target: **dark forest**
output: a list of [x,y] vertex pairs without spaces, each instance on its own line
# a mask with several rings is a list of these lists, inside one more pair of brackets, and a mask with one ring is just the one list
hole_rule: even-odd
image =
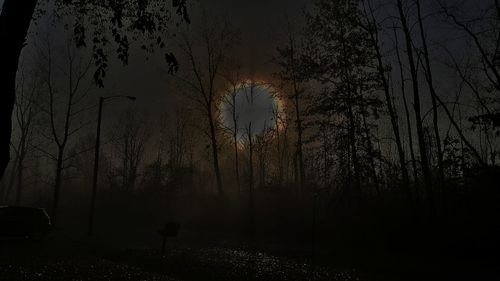
[[497,280],[500,276],[500,0],[291,0],[261,1],[239,0],[0,0],[0,280],[263,280]]

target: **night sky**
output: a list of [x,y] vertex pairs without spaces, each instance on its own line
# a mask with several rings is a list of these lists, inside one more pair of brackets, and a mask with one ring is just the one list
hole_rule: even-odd
[[[295,28],[299,29],[303,22],[303,12],[312,2],[305,0],[282,0],[272,1],[230,0],[216,1],[201,0],[197,1],[190,1],[189,11],[192,22],[188,28],[194,30],[202,23],[202,14],[205,13],[222,21],[227,21],[238,30],[241,39],[239,44],[234,52],[243,67],[243,72],[248,76],[255,76],[263,80],[273,81],[273,75],[276,71],[276,66],[271,61],[276,54],[276,47],[282,45],[287,27],[286,24],[287,18]],[[167,73],[167,67],[161,50],[154,54],[146,54],[138,48],[137,44],[131,43],[129,63],[126,67],[116,59],[111,59],[110,67],[105,82],[105,88],[95,90],[100,95],[122,94],[138,96],[138,101],[133,105],[141,111],[147,111],[149,115],[155,118],[165,112],[170,112],[179,106],[179,99],[183,99],[178,92],[175,77]],[[51,33],[53,37],[63,37],[58,34],[60,26],[55,27],[41,19],[38,25],[31,27],[32,33],[30,39],[34,38],[33,32]],[[167,38],[167,50],[178,54],[176,38]],[[36,47],[28,40],[28,45],[24,51],[27,57],[34,55]],[[112,106],[112,111],[121,112],[130,105],[120,103]],[[430,31],[430,41],[437,39],[432,36],[434,32],[439,32],[441,38],[444,30]],[[181,72],[186,62],[179,58]],[[180,32],[187,26],[182,26],[173,32]],[[447,33],[448,37],[453,37],[454,33]],[[442,71],[437,71],[436,75],[440,75]],[[454,81],[445,81],[445,87],[448,83]],[[4,0],[0,0],[1,5]]]
[[[273,75],[276,71],[276,66],[270,61],[276,53],[276,47],[282,44],[286,27],[286,16],[292,22],[299,21],[304,7],[309,1],[304,0],[284,1],[254,1],[244,0],[232,1],[226,0],[224,1],[193,1],[190,12],[192,22],[189,28],[194,29],[199,26],[203,11],[207,14],[216,16],[219,21],[227,20],[235,28],[239,31],[240,41],[235,52],[243,68],[243,75],[254,76],[264,80],[275,82]],[[130,107],[136,108],[145,113],[145,119],[154,120],[165,114],[171,118],[180,107],[185,107],[186,93],[180,93],[178,89],[179,84],[175,77],[167,73],[167,67],[161,52],[153,55],[146,61],[144,52],[137,50],[131,54],[129,65],[124,67],[119,62],[111,69],[104,94],[111,93],[119,93],[138,96],[137,100],[134,104],[124,103],[117,103],[110,106],[112,113],[116,118],[124,110]],[[255,118],[254,122],[263,125],[262,119],[270,120],[269,114],[262,116],[262,111],[251,109],[245,118]],[[180,54],[176,49],[176,42],[174,38],[169,43],[175,53]],[[179,58],[181,73],[186,62]],[[260,107],[269,108],[269,98]],[[115,123],[110,121],[107,126],[111,126]],[[263,130],[261,125],[258,130]]]
[[[309,1],[303,0],[287,1],[283,0],[273,1],[225,0],[223,1],[193,1],[190,10],[192,22],[189,28],[194,29],[199,25],[203,11],[210,15],[214,15],[221,21],[227,20],[239,31],[241,40],[236,52],[245,72],[249,75],[255,75],[262,79],[273,79],[272,75],[276,71],[275,66],[271,63],[271,59],[276,53],[276,47],[282,44],[284,30],[286,30],[286,16],[292,22],[300,20],[303,9]],[[176,89],[175,78],[167,73],[167,67],[161,52],[144,61],[145,55],[141,50],[132,50],[129,65],[124,67],[119,62],[110,70],[109,77],[106,81],[106,92],[115,93],[115,92],[139,96],[135,106],[145,110],[150,116],[154,118],[166,112],[173,112],[178,106],[179,102],[182,98]],[[118,104],[112,106],[117,112],[121,111],[129,105]],[[174,52],[176,43],[174,39],[169,42]],[[181,71],[185,61],[179,60]]]
[[[286,18],[292,23],[298,23],[302,17],[303,10],[310,1],[304,0],[253,1],[247,0],[238,0],[208,1],[189,1],[189,12],[192,22],[189,26],[185,25],[171,31],[178,33],[186,29],[195,30],[203,20],[204,13],[221,21],[227,21],[239,32],[240,40],[234,52],[242,66],[243,80],[252,76],[275,83],[273,75],[276,71],[276,66],[270,61],[276,53],[276,47],[282,45],[286,26]],[[138,97],[136,102],[114,102],[105,105],[103,128],[105,132],[111,132],[121,114],[128,109],[134,109],[141,113],[142,117],[151,122],[155,123],[163,116],[173,117],[178,109],[186,106],[186,94],[179,91],[179,83],[173,75],[168,74],[167,67],[161,50],[153,54],[147,54],[138,48],[138,44],[132,41],[130,51],[129,63],[125,66],[112,54],[110,58],[110,66],[107,72],[104,88],[100,89],[96,87],[91,94],[96,97],[90,99],[97,104],[98,96],[121,95],[129,95]],[[32,25],[27,47],[23,49],[25,65],[36,65],[30,61],[35,57],[40,44],[40,36],[48,36],[55,42],[71,36],[68,32],[63,30],[60,23],[52,24],[46,18],[42,17],[37,21],[37,25]],[[173,51],[179,58],[180,72],[182,72],[186,62],[179,56],[178,38],[166,37],[167,51]],[[255,123],[262,123],[260,119],[270,119],[261,115],[262,111],[250,109],[246,118],[255,115]],[[268,103],[260,107],[270,107]],[[4,0],[0,0],[1,6]],[[157,133],[155,129],[153,134]]]
[[[189,12],[192,22],[189,26],[184,25],[173,31],[179,33],[186,29],[195,30],[203,23],[203,13],[222,21],[227,21],[239,31],[240,41],[234,52],[242,67],[243,79],[254,77],[271,82],[276,82],[273,76],[277,69],[275,64],[271,60],[276,54],[276,48],[285,42],[286,23],[288,19],[295,28],[299,30],[303,25],[303,12],[312,1],[302,0],[288,1],[284,0],[270,1],[231,0],[215,1],[202,0],[189,2]],[[147,54],[139,49],[137,42],[132,42],[130,51],[129,64],[125,66],[112,55],[105,83],[105,89],[94,89],[95,101],[99,95],[130,95],[139,97],[135,103],[119,102],[107,106],[104,117],[104,127],[112,127],[119,115],[128,108],[132,108],[143,114],[145,118],[153,122],[166,114],[171,117],[178,108],[186,106],[186,94],[179,90],[179,82],[175,76],[168,74],[167,65],[163,57],[162,49],[153,54]],[[456,32],[451,32],[446,25],[439,25],[440,29],[429,30],[429,40],[438,61],[447,55],[436,45],[443,44],[460,53],[462,49],[460,44],[456,44],[454,39],[459,38]],[[55,38],[62,38],[67,35],[60,35],[62,26],[53,26],[42,18],[37,25],[32,25],[28,45],[24,50],[26,61],[36,53],[36,40],[35,32],[48,33]],[[440,64],[435,64],[436,69],[437,84],[444,89],[443,96],[451,92],[446,89],[455,87],[456,82],[448,78],[449,69]],[[167,51],[173,51],[179,58],[180,72],[182,72],[187,62],[182,60],[181,53],[178,49],[178,38],[166,37],[167,45]],[[423,98],[424,107],[430,106],[430,100]],[[382,123],[380,128],[383,132],[390,129]],[[390,38],[385,44],[393,44]],[[391,56],[390,49],[386,55]]]

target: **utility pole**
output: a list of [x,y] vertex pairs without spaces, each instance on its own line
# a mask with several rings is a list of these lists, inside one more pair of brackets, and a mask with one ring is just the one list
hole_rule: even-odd
[[88,229],[87,235],[90,237],[93,231],[94,216],[95,210],[95,202],[97,190],[97,185],[99,164],[100,142],[100,135],[101,127],[102,113],[103,105],[105,101],[113,98],[126,98],[130,100],[135,101],[137,97],[131,96],[118,96],[102,97],[102,95],[99,99],[99,104],[97,124],[96,139],[95,149],[94,154],[94,162],[93,175],[92,188],[90,208],[89,214]]

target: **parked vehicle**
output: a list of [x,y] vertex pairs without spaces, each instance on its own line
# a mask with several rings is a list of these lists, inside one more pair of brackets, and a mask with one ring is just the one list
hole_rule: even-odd
[[0,209],[0,237],[5,238],[41,239],[47,235],[51,228],[50,218],[44,209],[40,208],[13,206],[2,206]]

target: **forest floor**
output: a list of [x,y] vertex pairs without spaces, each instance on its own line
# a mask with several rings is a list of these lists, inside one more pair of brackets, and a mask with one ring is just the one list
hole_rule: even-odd
[[291,258],[279,257],[259,252],[240,249],[233,249],[210,247],[205,248],[169,247],[163,255],[158,249],[129,249],[105,246],[94,242],[57,235],[47,237],[41,241],[21,240],[6,240],[0,241],[0,281],[34,280],[47,281],[67,281],[114,280],[119,281],[194,280],[210,281],[215,280],[261,280],[265,281],[284,280],[362,280],[354,270],[348,271],[338,271],[328,267],[311,265]]
[[[77,239],[61,236],[50,236],[42,241],[9,240],[0,241],[0,281],[35,280],[67,281],[78,280],[139,280],[144,281],[167,280],[233,281],[260,280],[264,281],[285,280],[297,281],[308,280],[319,281],[384,280],[496,280],[474,273],[482,270],[475,271],[470,264],[448,261],[443,263],[429,257],[410,260],[401,256],[398,261],[406,266],[399,266],[394,258],[366,256],[371,261],[369,266],[361,262],[351,262],[352,257],[345,256],[343,260],[333,259],[329,261],[324,260],[313,265],[309,259],[240,248],[222,247],[205,247],[169,246],[164,255],[157,249],[137,248],[133,249],[110,247],[83,239]],[[449,275],[441,273],[455,270],[455,274]],[[436,264],[430,271],[428,264]],[[440,265],[448,267],[440,272]],[[500,272],[496,270],[496,278]]]

